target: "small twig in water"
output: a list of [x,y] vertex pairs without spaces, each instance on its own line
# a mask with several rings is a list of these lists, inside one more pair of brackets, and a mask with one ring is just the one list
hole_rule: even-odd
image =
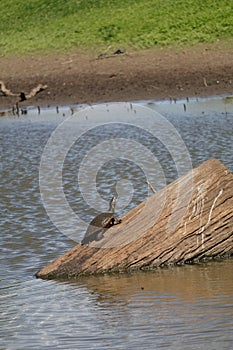
[[146,184],[147,182],[148,186],[152,193],[156,193],[156,191],[153,187],[149,180],[147,178]]

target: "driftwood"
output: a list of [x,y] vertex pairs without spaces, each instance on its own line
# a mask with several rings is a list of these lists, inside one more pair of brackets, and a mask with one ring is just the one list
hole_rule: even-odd
[[233,254],[233,174],[219,161],[215,159],[210,159],[150,197],[145,201],[122,217],[122,224],[111,227],[105,234],[104,238],[93,246],[84,246],[78,245],[38,272],[35,276],[46,279],[77,277],[83,275],[110,272],[130,271],[136,269],[149,269],[174,264],[182,264],[217,257],[229,256]]
[[14,96],[19,98],[19,101],[17,102],[21,102],[29,99],[33,97],[39,93],[47,88],[47,85],[39,84],[28,93],[21,92],[19,93],[15,93],[8,89],[2,80],[1,82],[0,80],[0,92],[1,92],[3,96]]

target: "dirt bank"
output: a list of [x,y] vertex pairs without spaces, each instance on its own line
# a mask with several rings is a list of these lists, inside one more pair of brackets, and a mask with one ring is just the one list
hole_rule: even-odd
[[[206,96],[233,93],[233,69],[232,60],[233,48],[214,45],[201,45],[197,47],[181,49],[158,49],[129,52],[108,58],[97,59],[98,53],[85,53],[75,52],[63,54],[37,55],[18,57],[1,57],[0,62],[0,78],[12,92],[28,92],[39,83],[46,84],[48,88],[29,100],[20,104],[25,105],[41,105],[39,106],[109,101],[123,101],[145,99],[164,99],[197,96]],[[16,102],[17,98],[13,97],[0,96],[0,109],[11,107]]]

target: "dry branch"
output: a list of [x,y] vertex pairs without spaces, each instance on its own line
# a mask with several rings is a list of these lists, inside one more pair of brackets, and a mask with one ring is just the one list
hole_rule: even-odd
[[3,96],[15,96],[20,98],[18,102],[21,102],[29,99],[33,97],[39,93],[47,88],[47,85],[39,84],[28,93],[28,94],[23,92],[17,93],[15,93],[10,90],[6,88],[6,86],[3,81],[0,81],[0,92],[1,92]]
[[83,275],[97,273],[126,271],[136,269],[148,269],[171,264],[181,264],[218,256],[228,256],[233,254],[233,174],[219,161],[215,159],[210,159],[163,189],[154,194],[138,206],[127,213],[122,219],[122,223],[109,229],[102,240],[91,246],[84,246],[78,245],[38,272],[36,276],[44,279],[76,277]]
[[204,86],[207,87],[208,87],[208,86],[205,76],[203,79]]
[[1,92],[3,96],[19,96],[19,94],[11,92],[11,90],[7,89],[6,86],[3,81],[0,81],[0,92]]

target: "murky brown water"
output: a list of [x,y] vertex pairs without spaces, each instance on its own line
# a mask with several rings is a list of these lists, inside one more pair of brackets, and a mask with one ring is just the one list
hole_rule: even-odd
[[[175,350],[181,349],[230,350],[233,346],[233,260],[215,261],[204,264],[162,269],[152,272],[82,278],[77,281],[45,281],[34,279],[34,272],[75,245],[74,241],[60,232],[47,215],[41,199],[39,185],[39,169],[42,152],[52,132],[70,111],[67,107],[58,113],[46,109],[38,116],[35,110],[21,117],[1,117],[0,122],[1,172],[1,199],[0,203],[1,215],[0,298],[1,312],[0,321],[1,349],[161,349],[165,348]],[[188,103],[186,113],[181,102],[175,105],[163,104],[151,106],[168,118],[182,137],[189,152],[194,166],[211,157],[219,158],[232,172],[233,136],[233,105],[219,100],[204,100],[197,103]],[[91,129],[89,142],[86,134],[70,151],[64,163],[64,186],[67,199],[74,210],[79,213],[84,210],[83,216],[88,220],[97,213],[79,198],[80,192],[77,186],[77,169],[86,149],[91,149],[101,140],[109,137],[109,131],[100,131]],[[113,164],[101,168],[98,173],[98,191],[107,201],[112,190],[111,176],[127,180],[120,189],[125,191],[126,185],[130,183],[134,189],[133,195],[124,210],[134,206],[148,195],[147,187],[143,186],[144,176],[140,169],[131,162],[122,162],[118,160],[116,170]],[[177,177],[176,165],[167,151],[165,146],[144,134],[136,135],[133,128],[126,133],[153,151],[154,145],[157,158],[164,170],[168,183]],[[158,186],[164,186],[163,179],[158,176]],[[83,233],[81,229],[77,234],[80,239]],[[122,129],[117,129],[120,134],[124,136]]]

